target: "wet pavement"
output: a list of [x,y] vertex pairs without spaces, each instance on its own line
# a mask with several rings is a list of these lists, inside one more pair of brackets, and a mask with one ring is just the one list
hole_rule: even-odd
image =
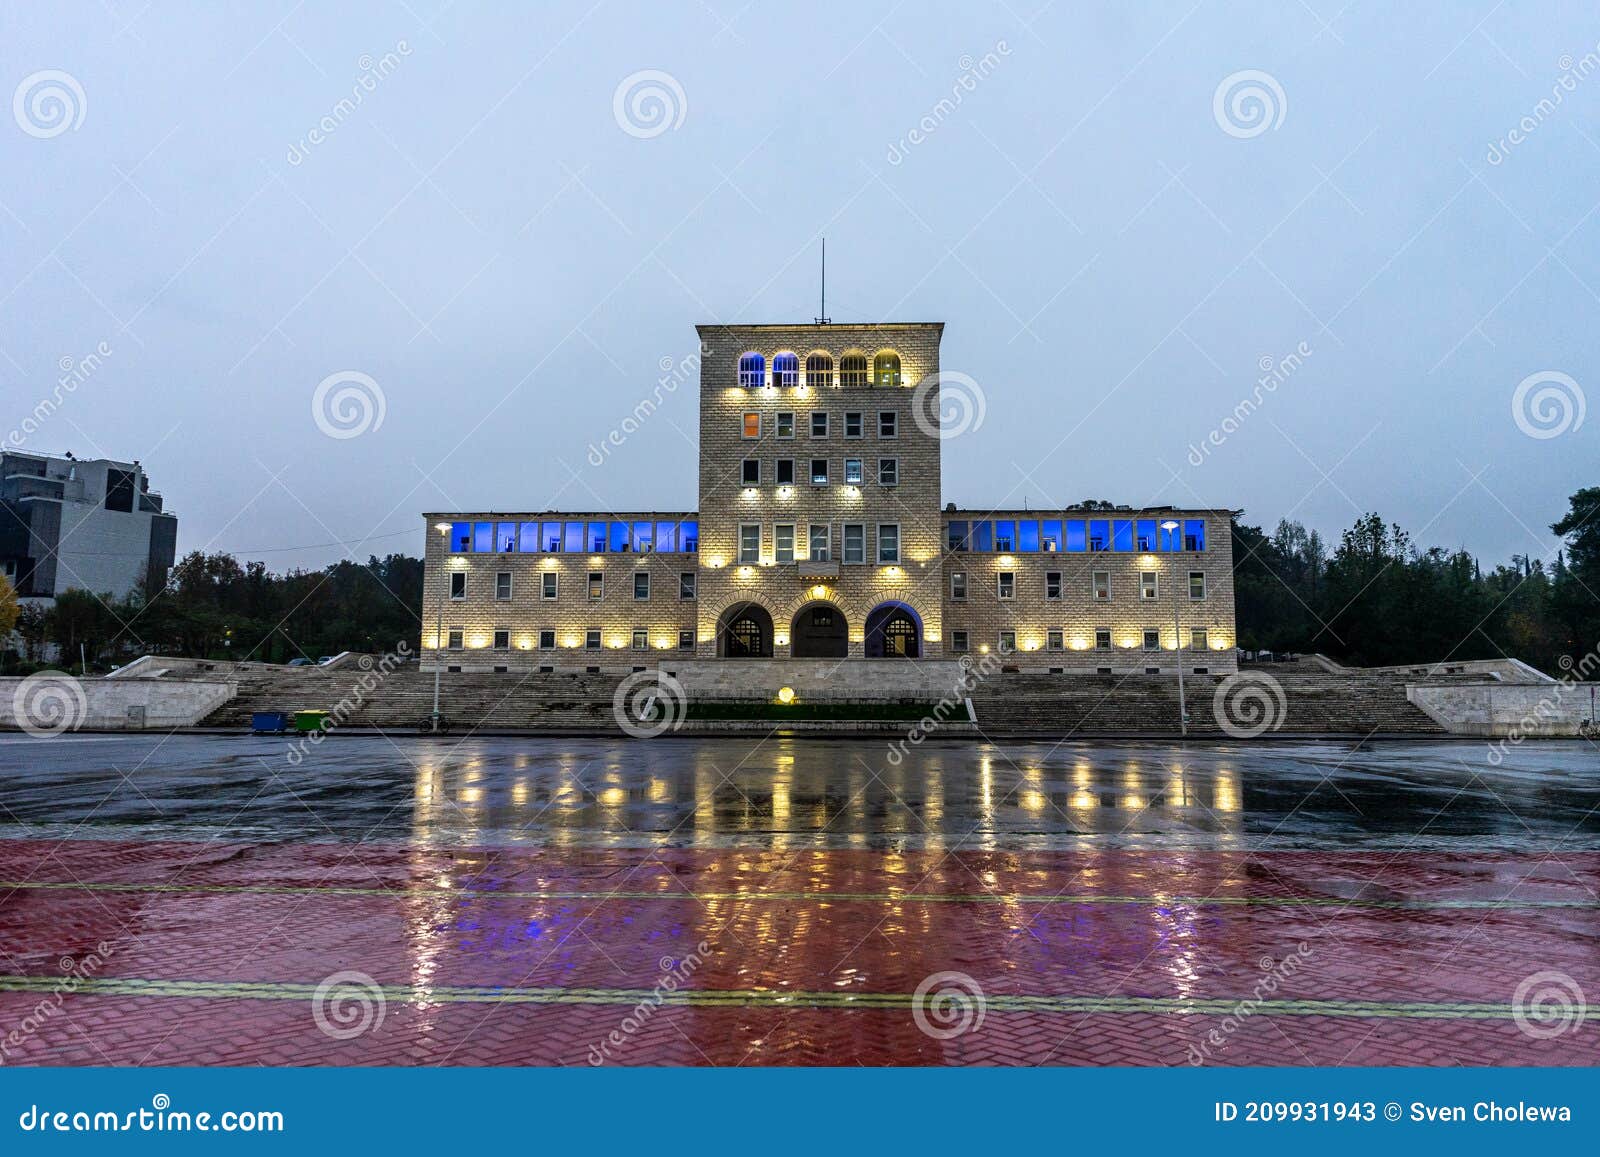
[[0,1051],[6,1064],[540,1064],[1600,1064],[1600,1032],[1577,1008],[1600,992],[1600,761],[1589,744],[1523,744],[1492,765],[1482,742],[920,745],[894,763],[883,740],[445,740],[336,737],[313,748],[262,736],[0,738]]

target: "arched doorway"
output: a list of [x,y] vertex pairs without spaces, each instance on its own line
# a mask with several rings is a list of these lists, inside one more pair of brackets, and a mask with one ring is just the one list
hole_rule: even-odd
[[801,608],[792,621],[790,637],[791,655],[795,658],[845,658],[848,653],[847,623],[841,610],[831,603],[815,602]]
[[728,608],[719,619],[717,637],[719,655],[728,658],[771,658],[773,651],[773,624],[770,614],[756,603],[740,603]]
[[868,658],[885,657],[919,658],[920,654],[921,622],[915,611],[907,605],[899,602],[889,602],[875,608],[867,615],[865,627],[865,653]]

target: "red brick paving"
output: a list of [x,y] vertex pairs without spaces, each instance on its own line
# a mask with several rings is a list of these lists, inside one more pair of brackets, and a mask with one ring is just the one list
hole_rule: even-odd
[[[1600,993],[1600,963],[1592,949],[1600,922],[1600,854],[1490,855],[1276,852],[928,852],[717,850],[426,850],[397,845],[272,845],[0,840],[0,880],[193,888],[314,888],[311,893],[0,889],[0,974],[50,976],[103,941],[114,949],[97,977],[314,984],[340,969],[360,970],[384,985],[645,989],[659,982],[662,957],[680,960],[703,940],[710,952],[684,984],[697,992],[910,993],[932,972],[966,972],[990,994],[1246,999],[1271,964],[1305,946],[1302,966],[1276,989],[1272,999],[1510,1003],[1519,981],[1537,971],[1564,971],[1588,994]],[[9,1064],[584,1064],[630,1012],[623,1004],[386,1003],[382,1024],[352,1040],[334,1040],[318,1029],[308,1000],[71,993],[39,1028],[7,1043]],[[991,1007],[979,1029],[941,1042],[919,1031],[908,1008],[773,1007],[756,1003],[657,1009],[604,1058],[616,1064],[1185,1064],[1222,1021],[1211,1013],[1014,1011]],[[1600,1064],[1595,1026],[1539,1041],[1508,1020],[1340,1017],[1257,1011],[1209,1046],[1209,1064]],[[20,1024],[44,997],[40,992],[0,992],[0,1033]],[[1346,900],[1371,881],[1363,896],[1407,907],[1248,903],[1274,899]],[[987,896],[1084,897],[1084,902],[1031,905]],[[1501,909],[1428,907],[1444,901],[1506,901]],[[886,891],[971,898],[954,902],[882,897]]]

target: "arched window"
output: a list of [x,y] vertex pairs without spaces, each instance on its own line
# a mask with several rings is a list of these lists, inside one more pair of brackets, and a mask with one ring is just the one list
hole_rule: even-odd
[[850,354],[842,357],[839,367],[841,387],[864,387],[868,385],[868,363],[865,356],[860,354]]
[[741,356],[739,362],[739,383],[742,388],[759,388],[765,385],[765,361],[762,355],[758,353],[748,353]]
[[806,363],[806,379],[808,385],[817,388],[831,387],[833,383],[834,369],[832,356],[826,353],[814,353],[808,356]]
[[795,388],[799,383],[799,364],[797,355],[790,353],[781,353],[776,355],[773,360],[773,385],[782,388]]
[[874,383],[879,387],[898,387],[901,383],[901,366],[898,354],[891,352],[884,352],[876,355],[874,362]]

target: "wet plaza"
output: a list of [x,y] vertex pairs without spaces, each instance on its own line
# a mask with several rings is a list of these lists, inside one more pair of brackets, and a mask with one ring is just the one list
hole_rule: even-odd
[[333,738],[312,747],[286,738],[146,735],[0,739],[0,1042],[7,1064],[1597,1064],[1600,1053],[1581,1001],[1600,991],[1600,760],[1588,743],[1525,743],[1492,760],[1483,742],[923,744],[895,754],[883,739],[662,740]]

